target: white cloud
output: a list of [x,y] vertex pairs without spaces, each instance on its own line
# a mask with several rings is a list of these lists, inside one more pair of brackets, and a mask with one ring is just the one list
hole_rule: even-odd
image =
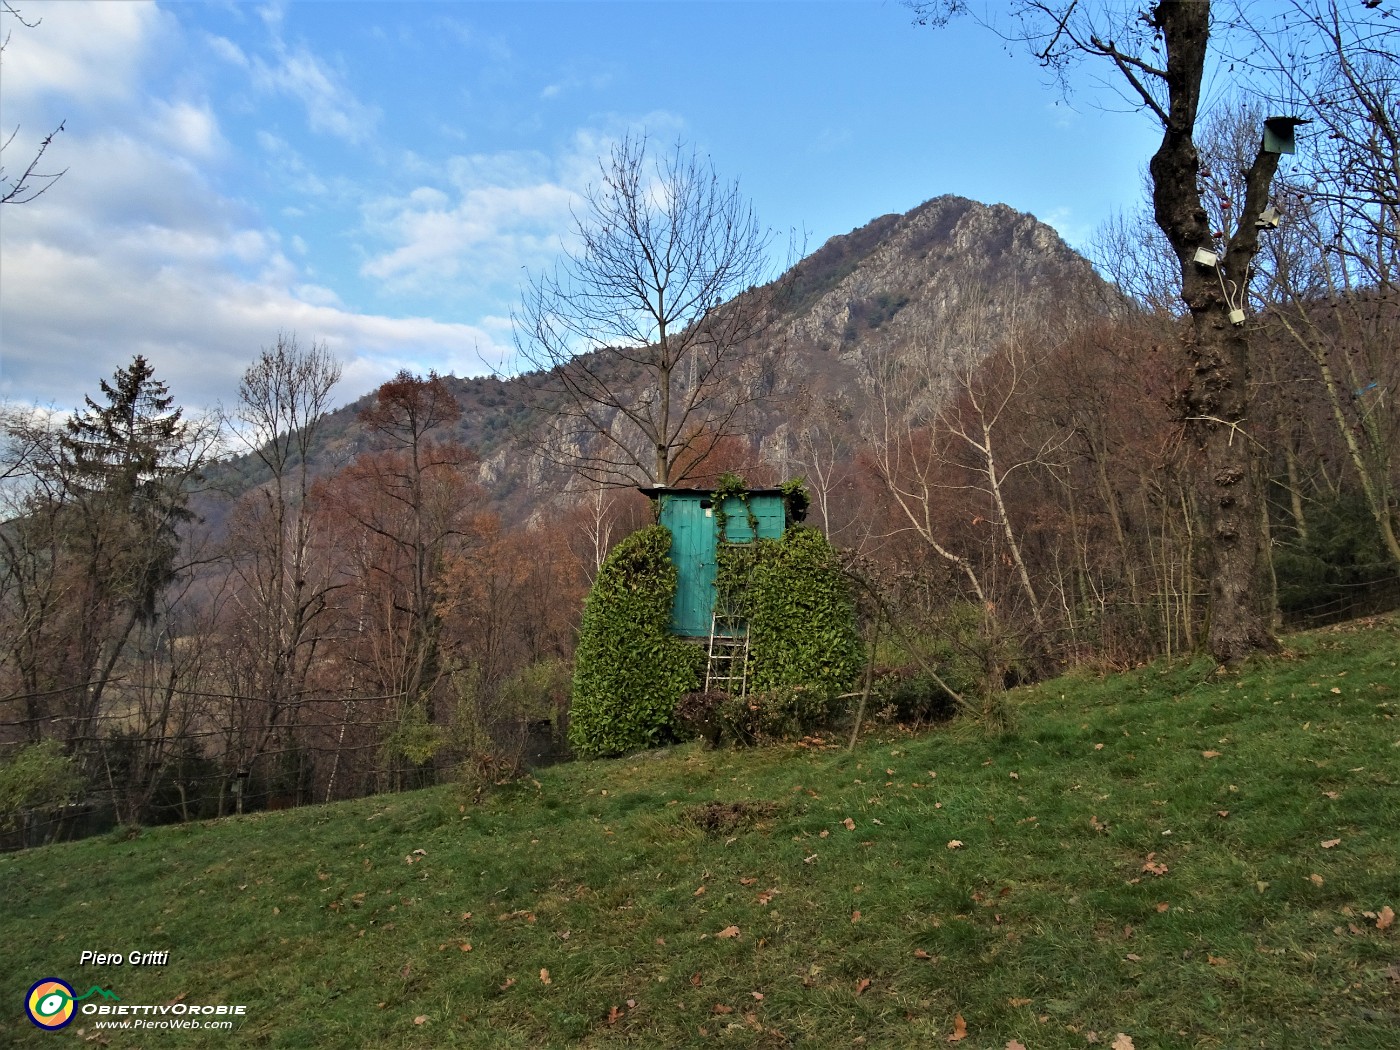
[[371,252],[361,267],[361,275],[384,282],[393,289],[439,295],[464,279],[479,286],[496,285],[497,294],[513,298],[522,267],[540,266],[555,253],[572,225],[570,210],[577,202],[582,183],[576,179],[579,171],[572,148],[564,157],[552,160],[538,153],[510,152],[456,156],[435,164],[413,154],[405,158],[403,167],[425,181],[406,193],[372,200],[363,207],[365,231],[374,242],[388,246]]
[[1055,229],[1066,243],[1077,250],[1083,251],[1090,242],[1099,225],[1098,220],[1087,222],[1076,216],[1074,209],[1067,206],[1061,206],[1049,210],[1046,214],[1037,216],[1041,221]]
[[356,145],[369,141],[379,121],[379,110],[360,102],[344,82],[344,78],[305,48],[289,49],[278,43],[276,58],[272,63],[259,58],[252,59],[252,75],[255,86],[268,92],[284,94],[298,100],[305,109],[309,127],[314,131],[330,135]]
[[[376,196],[353,182],[354,173],[317,163],[314,144],[296,139],[295,121],[257,131],[245,97],[260,91],[293,100],[314,130],[344,141],[373,143],[380,114],[357,98],[341,70],[302,47],[283,44],[281,9],[272,5],[251,16],[263,43],[196,30],[181,39],[183,18],[149,4],[48,5],[41,30],[53,33],[41,48],[17,37],[6,55],[6,119],[42,127],[47,112],[75,115],[60,143],[67,173],[52,193],[6,214],[0,230],[4,275],[0,296],[0,398],[71,408],[138,352],[147,356],[180,402],[193,410],[233,398],[242,369],[282,331],[295,331],[303,341],[324,340],[346,365],[338,397],[352,400],[402,369],[474,374],[513,357],[509,308],[517,295],[522,268],[546,266],[573,224],[568,210],[625,124],[580,133],[557,155],[507,151],[430,159],[406,154],[394,172],[401,190]],[[362,311],[353,274],[340,284],[334,273],[347,259],[340,236],[348,230],[371,238],[360,268],[381,313]],[[398,307],[385,294],[401,289],[436,296],[459,312],[465,300],[487,316],[472,324],[420,316],[428,306]],[[244,164],[286,193],[258,211]],[[50,66],[10,64],[24,53],[55,58]],[[217,83],[233,74],[244,94],[218,95]],[[317,258],[329,241],[341,256]],[[675,120],[658,113],[653,131]],[[25,67],[34,79],[19,87]]]
[[575,73],[568,73],[559,80],[546,85],[539,93],[539,98],[546,101],[583,91],[601,92],[613,82],[614,74],[607,70],[583,74]]
[[453,37],[463,48],[481,55],[492,65],[507,65],[514,61],[514,52],[504,35],[483,33],[470,24],[458,18],[446,17],[438,17],[432,21],[432,27],[437,33]]
[[225,37],[205,33],[204,39],[208,47],[222,60],[238,68],[246,70],[251,69],[251,62],[241,48],[235,43]]
[[179,154],[201,160],[212,159],[227,147],[219,131],[217,120],[207,103],[196,104],[186,101],[167,102],[155,99],[151,130],[151,136]]
[[[498,332],[471,325],[357,312],[299,264],[308,247],[298,235],[284,237],[248,206],[220,193],[215,179],[230,150],[209,103],[142,85],[137,60],[151,49],[150,35],[166,31],[149,5],[103,4],[94,7],[59,5],[47,8],[41,29],[52,29],[78,65],[100,64],[102,55],[113,59],[102,73],[102,90],[119,100],[96,115],[88,99],[67,94],[87,89],[89,70],[63,62],[23,89],[6,50],[6,120],[35,121],[35,100],[48,91],[59,110],[81,114],[59,142],[68,172],[50,194],[6,213],[0,227],[4,280],[0,287],[0,398],[70,409],[138,352],[148,357],[181,403],[195,409],[232,399],[242,369],[284,329],[307,340],[323,339],[346,363],[342,397],[353,399],[401,369],[476,372],[509,350]],[[349,135],[373,126],[371,118],[305,53],[289,57],[279,88],[296,94],[333,133]],[[275,165],[296,175],[298,189],[324,194],[329,190],[285,142],[268,134],[259,141]],[[98,31],[80,31],[77,24],[86,13]],[[221,47],[224,58],[235,61],[241,50]]]
[[298,151],[283,139],[265,130],[259,129],[255,136],[258,145],[267,155],[270,162],[275,166],[281,180],[288,188],[302,195],[313,197],[325,197],[330,191],[328,184],[312,170]]
[[[282,283],[297,276],[275,252],[264,251],[262,273],[241,278],[189,246],[176,245],[164,261],[150,245],[144,263],[132,265],[133,254],[120,246],[90,245],[84,254],[32,242],[5,248],[9,265],[4,291],[4,347],[0,360],[0,394],[9,399],[72,406],[137,353],[144,353],[183,404],[202,407],[230,397],[244,366],[282,330],[323,341],[347,364],[343,397],[355,398],[403,367],[416,371],[480,372],[482,358],[500,360],[509,350],[496,333],[482,327],[412,317],[400,318],[361,314],[345,309],[332,291],[312,285]],[[268,241],[253,230],[240,235],[249,247]]]
[[49,94],[81,98],[90,106],[114,96],[125,97],[130,93],[149,48],[165,16],[154,4],[73,2],[60,4],[20,5],[27,21],[39,20],[33,28],[16,26],[14,19],[4,19],[4,32],[13,34],[5,53],[5,85],[7,106],[32,97]]
[[520,187],[484,186],[465,190],[453,200],[437,189],[421,186],[404,197],[383,199],[369,206],[367,224],[377,235],[397,246],[366,261],[360,270],[364,276],[415,286],[430,286],[440,280],[455,278],[475,265],[488,261],[493,270],[513,272],[557,244],[559,231],[567,222],[575,193],[557,184],[544,182]]

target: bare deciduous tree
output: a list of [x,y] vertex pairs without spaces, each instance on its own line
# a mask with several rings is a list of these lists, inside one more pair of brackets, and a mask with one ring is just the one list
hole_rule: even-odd
[[[1045,464],[1069,436],[1053,430],[1026,440],[1026,433],[1009,440],[1007,432],[1021,400],[1033,385],[1040,345],[1030,338],[1029,322],[1021,316],[1018,297],[1003,290],[968,295],[960,307],[927,333],[919,357],[889,355],[872,359],[869,381],[874,397],[874,411],[865,433],[872,461],[888,493],[912,529],[930,549],[965,578],[970,595],[990,610],[998,599],[988,575],[992,560],[978,555],[979,546],[995,547],[1002,565],[1013,570],[1017,585],[1004,593],[1015,594],[1037,630],[1044,629],[1044,602],[1026,564],[1022,539],[1008,501],[1008,487],[1018,474]],[[950,507],[972,525],[950,527]]]
[[1400,567],[1400,452],[1400,364],[1394,351],[1400,322],[1400,24],[1358,14],[1333,0],[1296,0],[1294,14],[1313,42],[1303,61],[1272,53],[1294,91],[1307,99],[1319,131],[1311,136],[1302,169],[1293,179],[1288,212],[1294,239],[1291,266],[1274,269],[1275,319],[1313,362],[1328,408],[1389,558]]
[[[56,136],[65,129],[65,122],[61,122],[37,146],[17,178],[6,177],[4,165],[0,161],[0,204],[23,204],[32,201],[51,187],[53,183],[65,173],[66,169],[51,174],[39,171],[44,156]],[[40,21],[27,22],[20,11],[6,0],[0,6],[0,15],[9,15],[28,28],[35,28]],[[12,148],[19,131],[17,126],[0,144],[0,158],[7,149]],[[0,38],[0,62],[3,62],[3,52],[9,46],[10,35],[7,29]]]
[[[1212,226],[1196,135],[1204,110],[1207,66],[1231,31],[1249,32],[1248,19],[1220,15],[1209,2],[1159,0],[1143,9],[1109,9],[1068,0],[1021,0],[1012,10],[1018,26],[1010,34],[1048,68],[1062,75],[1085,59],[1102,63],[1115,70],[1122,95],[1153,117],[1163,128],[1162,142],[1149,162],[1154,216],[1178,262],[1180,299],[1187,309],[1180,330],[1188,379],[1178,403],[1198,465],[1198,482],[1208,522],[1205,540],[1210,590],[1208,648],[1221,664],[1232,664],[1256,651],[1278,648],[1269,624],[1267,564],[1261,552],[1262,514],[1250,412],[1251,330],[1244,311],[1259,241],[1258,220],[1268,206],[1281,154],[1260,143],[1240,175],[1242,191],[1223,228]],[[962,0],[911,4],[923,21],[938,22],[967,9]]]
[[295,725],[316,651],[324,637],[328,598],[335,586],[331,560],[314,556],[315,509],[312,491],[311,457],[341,367],[322,343],[300,348],[294,335],[280,333],[273,348],[265,348],[243,375],[231,429],[266,475],[240,499],[230,520],[229,555],[233,578],[225,640],[227,650],[237,653],[237,679],[243,695],[256,699],[235,704],[246,709],[229,719],[240,731],[233,758],[244,770],[271,748],[284,744]]
[[646,139],[626,138],[600,163],[601,181],[586,192],[581,212],[575,216],[579,248],[567,253],[554,271],[532,277],[515,320],[521,357],[546,374],[562,407],[551,413],[542,451],[596,484],[674,484],[686,478],[687,465],[704,461],[710,448],[739,431],[745,409],[766,395],[765,365],[756,358],[756,340],[770,318],[769,299],[757,286],[768,278],[770,234],[762,228],[735,183],[722,183],[710,163],[679,145],[661,158],[649,152]]

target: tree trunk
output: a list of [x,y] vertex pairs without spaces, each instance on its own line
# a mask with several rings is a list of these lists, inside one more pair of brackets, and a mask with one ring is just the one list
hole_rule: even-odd
[[1205,541],[1210,598],[1207,646],[1218,663],[1229,667],[1256,651],[1273,651],[1278,647],[1261,612],[1267,583],[1259,542],[1262,505],[1254,467],[1253,439],[1246,430],[1248,399],[1248,340],[1227,320],[1223,308],[1197,314],[1186,348],[1192,369],[1190,384],[1182,399],[1187,415],[1188,431],[1199,454],[1199,487],[1207,515]]
[[1260,613],[1266,574],[1261,571],[1259,518],[1262,508],[1254,467],[1254,442],[1248,433],[1250,333],[1243,320],[1251,264],[1259,246],[1254,220],[1264,210],[1279,157],[1261,149],[1246,174],[1246,197],[1240,208],[1238,225],[1216,265],[1196,262],[1197,249],[1215,250],[1217,241],[1201,199],[1199,184],[1200,158],[1193,140],[1210,31],[1209,4],[1164,2],[1153,11],[1166,43],[1169,102],[1162,144],[1150,162],[1155,217],[1179,258],[1182,276],[1182,298],[1191,315],[1183,337],[1190,376],[1179,400],[1191,442],[1199,457],[1199,493],[1203,497],[1207,526],[1205,537],[1210,595],[1207,645],[1219,664],[1231,666],[1256,651],[1275,651],[1278,646]]

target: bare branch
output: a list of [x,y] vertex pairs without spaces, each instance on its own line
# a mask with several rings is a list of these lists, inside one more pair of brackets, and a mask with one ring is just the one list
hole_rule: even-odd
[[594,481],[616,484],[674,484],[705,457],[696,454],[738,431],[744,409],[765,395],[745,378],[745,366],[772,317],[771,294],[754,288],[766,279],[771,233],[761,228],[735,183],[722,183],[709,163],[678,145],[661,157],[649,152],[646,140],[627,138],[600,163],[600,181],[588,190],[575,222],[581,248],[564,256],[555,270],[531,278],[517,315],[517,346],[523,358],[544,373],[536,394],[554,398],[548,432],[536,446],[546,457]]

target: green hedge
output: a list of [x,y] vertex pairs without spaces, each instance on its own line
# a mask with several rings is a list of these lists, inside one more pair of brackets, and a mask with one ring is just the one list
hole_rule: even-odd
[[793,524],[779,540],[761,540],[743,547],[721,548],[718,585],[733,607],[749,621],[749,689],[758,692],[789,686],[811,686],[834,696],[850,688],[865,663],[856,623],[854,600],[834,549],[818,529]]
[[569,740],[576,753],[586,757],[616,755],[665,743],[673,738],[673,714],[677,701],[687,692],[696,689],[703,674],[704,653],[700,647],[680,641],[668,632],[678,573],[668,557],[672,537],[665,527],[653,524],[620,541],[605,560],[585,604],[576,653]]

